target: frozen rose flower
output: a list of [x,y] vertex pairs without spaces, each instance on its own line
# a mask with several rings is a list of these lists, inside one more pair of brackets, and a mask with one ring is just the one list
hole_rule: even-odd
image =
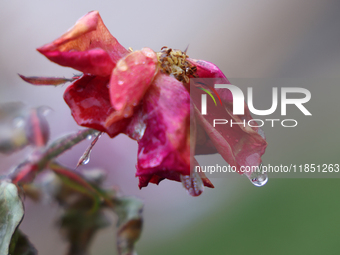
[[[58,39],[39,48],[38,51],[57,64],[73,68],[84,73],[71,79],[72,83],[65,91],[64,98],[71,110],[72,116],[79,125],[95,129],[106,133],[112,138],[120,133],[124,133],[138,142],[137,170],[136,175],[139,179],[139,188],[147,186],[149,182],[158,184],[163,179],[181,181],[191,195],[198,195],[203,191],[201,186],[214,187],[203,173],[198,174],[191,171],[198,163],[194,158],[194,154],[206,154],[219,152],[228,163],[238,168],[242,165],[259,165],[267,144],[257,128],[247,126],[246,128],[240,127],[227,128],[222,126],[214,128],[210,124],[214,114],[203,116],[197,110],[198,97],[190,97],[189,78],[225,78],[222,72],[213,64],[205,61],[190,59],[185,52],[164,47],[157,53],[147,47],[137,51],[127,50],[109,33],[97,11],[93,11],[80,18],[74,26]],[[231,114],[232,97],[230,92],[220,89],[221,103],[223,109],[219,108],[217,112],[224,111],[231,119],[251,119],[248,107],[244,116],[235,116]],[[56,85],[71,80],[62,78],[21,77],[32,84],[49,84]]]

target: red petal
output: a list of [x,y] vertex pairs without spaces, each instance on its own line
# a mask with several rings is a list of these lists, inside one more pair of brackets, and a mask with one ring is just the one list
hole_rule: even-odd
[[213,143],[208,135],[202,126],[198,125],[197,124],[197,129],[196,142],[195,151],[194,155],[200,155],[213,154],[218,153]]
[[[105,72],[105,74],[97,73],[95,66],[100,62],[99,59],[110,66],[115,65],[119,59],[129,52],[122,46],[119,43],[110,33],[104,24],[98,12],[99,11],[92,11],[78,20],[74,26],[59,38],[50,43],[38,48],[39,53],[40,52],[53,61],[62,65],[72,67],[81,71],[82,62],[86,62],[87,66],[87,70],[83,72],[88,72],[92,74],[105,75],[109,75],[110,73]],[[90,69],[92,65],[94,70]],[[95,49],[97,51],[89,51]],[[84,52],[81,55],[80,52]],[[93,61],[93,63],[87,61]]]
[[[259,134],[263,132],[260,128],[247,126],[247,123],[252,117],[246,104],[245,105],[245,115],[232,115],[232,104],[233,100],[231,92],[227,89],[215,89],[222,99],[223,107],[218,103],[216,107],[212,100],[207,100],[207,108],[210,109],[207,115],[201,115],[197,109],[201,109],[201,94],[205,92],[196,88],[191,88],[191,96],[195,104],[196,108],[195,112],[199,125],[204,128],[210,139],[197,144],[196,150],[200,153],[205,152],[212,153],[209,148],[205,151],[205,145],[211,141],[217,150],[226,161],[231,165],[236,166],[239,172],[241,166],[258,166],[261,162],[261,156],[264,154],[267,144],[264,138]],[[217,83],[224,84],[230,83],[216,65],[206,61],[189,59],[191,62],[197,66],[197,75],[201,78],[215,78],[205,82],[208,88]],[[227,119],[229,123],[224,125],[216,125],[214,128],[212,124],[214,119]],[[230,121],[242,123],[245,119],[246,126],[234,124],[230,126]]]
[[167,178],[173,180],[180,181],[180,174],[186,175],[190,175],[190,147],[189,130],[190,98],[189,94],[182,84],[174,78],[164,74],[158,74],[154,82],[149,89],[144,99],[144,113],[146,125],[146,129],[143,136],[139,141],[137,171],[136,175],[140,178],[140,187],[145,187],[148,183],[155,175],[161,178]]
[[[192,64],[196,66],[197,68],[197,73],[196,73],[199,78],[223,78],[227,79],[226,77],[220,69],[214,64],[210,62],[202,60],[198,60],[189,58],[187,60]],[[228,83],[230,83],[229,80]]]
[[112,70],[115,66],[115,64],[111,59],[107,52],[101,49],[92,49],[84,52],[74,51],[70,52],[52,51],[40,52],[43,54],[49,59],[54,62],[62,66],[71,67],[84,73],[89,73],[95,75],[107,76],[111,74]]
[[91,128],[108,133],[112,137],[124,131],[131,119],[123,119],[108,127],[105,126],[105,122],[107,117],[114,112],[114,110],[111,105],[108,90],[109,77],[102,77],[98,76],[84,75],[67,88],[64,94],[64,99],[69,106],[72,114],[75,120],[79,125]]
[[131,116],[133,107],[137,105],[143,97],[150,85],[157,72],[157,62],[158,64],[157,55],[151,49],[145,48],[140,51],[136,51],[129,54],[120,60],[112,73],[110,83],[110,92],[111,104],[117,111],[117,115],[111,116],[108,120],[108,125],[120,118]]

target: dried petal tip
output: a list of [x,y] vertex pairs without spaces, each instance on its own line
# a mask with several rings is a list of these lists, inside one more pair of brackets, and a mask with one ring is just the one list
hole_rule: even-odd
[[53,85],[55,86],[63,84],[67,82],[71,82],[75,80],[77,78],[70,78],[72,79],[60,77],[48,77],[30,76],[24,76],[20,74],[18,74],[20,78],[29,83],[35,85]]
[[37,50],[53,62],[63,66],[71,67],[84,73],[90,73],[94,75],[106,76],[111,74],[111,72],[118,60],[129,52],[121,45],[119,43],[116,38],[112,36],[104,24],[97,10],[87,14],[77,21],[75,25],[60,37],[52,42],[37,49]]
[[133,113],[133,108],[139,104],[154,78],[157,73],[157,57],[155,52],[148,48],[144,48],[140,51],[135,51],[128,54],[118,62],[112,73],[109,87],[111,104],[117,111],[112,114],[107,118],[106,127],[110,126],[115,122],[121,119],[130,117]]

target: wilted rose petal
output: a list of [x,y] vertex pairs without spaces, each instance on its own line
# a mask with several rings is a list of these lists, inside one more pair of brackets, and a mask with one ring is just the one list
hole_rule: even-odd
[[[191,64],[195,65],[197,69],[196,73],[199,78],[223,78],[227,80],[226,76],[223,73],[216,65],[210,62],[202,60],[199,60],[188,58],[188,60]],[[228,83],[230,83],[229,80]]]
[[[233,115],[233,98],[231,92],[227,89],[215,89],[222,101],[222,105],[216,104],[211,100],[207,100],[207,108],[212,110],[208,111],[206,115],[202,115],[199,111],[201,104],[201,94],[206,93],[198,88],[191,92],[191,96],[196,106],[195,113],[198,123],[205,131],[209,138],[205,137],[203,131],[198,137],[197,148],[198,154],[210,153],[214,153],[214,149],[208,150],[212,143],[216,149],[227,162],[232,166],[236,166],[240,173],[240,166],[258,166],[261,162],[261,156],[264,154],[267,144],[265,140],[259,133],[260,131],[258,127],[250,127],[247,123],[252,117],[246,104],[244,104],[245,115]],[[197,72],[200,78],[215,78],[214,82],[204,84],[206,89],[211,89],[213,84],[225,84],[229,83],[222,72],[213,64],[209,62],[198,60],[192,61],[197,64]],[[228,124],[212,126],[214,119],[223,119],[228,120]],[[230,125],[231,120],[237,124]]]
[[[252,119],[246,104],[244,115],[233,115],[232,110],[233,101],[232,94],[228,89],[215,89],[213,83],[229,83],[222,71],[214,64],[203,60],[189,59],[185,52],[164,47],[157,53],[148,48],[129,53],[108,31],[97,11],[93,11],[83,17],[66,33],[54,41],[39,48],[38,51],[51,60],[61,65],[72,67],[85,73],[71,84],[65,92],[64,97],[77,124],[104,132],[113,137],[122,132],[138,142],[137,173],[140,188],[147,186],[149,182],[158,184],[164,178],[181,182],[181,176],[187,190],[193,195],[201,194],[200,182],[209,187],[214,187],[204,173],[193,173],[193,167],[198,164],[193,155],[219,152],[228,163],[239,168],[243,165],[259,165],[267,144],[259,128],[241,124],[212,126],[213,119],[222,118],[241,123]],[[202,89],[209,93],[215,93],[219,101],[217,105],[208,100],[208,109],[215,109],[204,116],[199,113]],[[21,77],[27,81],[36,84],[59,84],[65,80],[58,78]],[[189,93],[189,78],[212,78],[215,82],[205,86],[204,82]]]
[[64,99],[69,106],[73,117],[79,125],[95,129],[106,133],[113,137],[122,132],[129,123],[130,119],[123,119],[108,127],[105,126],[106,118],[115,111],[111,105],[109,95],[109,91],[108,86],[110,77],[104,77],[88,75],[84,75],[79,79],[72,83],[66,90],[64,94]]
[[110,83],[110,93],[111,105],[117,110],[116,114],[109,117],[107,121],[108,126],[119,119],[129,117],[133,114],[133,109],[140,101],[149,87],[157,72],[157,55],[150,48],[145,48],[140,51],[136,51],[129,54],[120,60],[112,73]]
[[[128,52],[110,33],[104,24],[100,16],[98,11],[93,11],[80,18],[74,26],[58,39],[37,49],[41,53],[51,60],[58,64],[71,67],[86,73],[101,75],[110,75],[112,69],[119,59],[128,53]],[[99,69],[103,66],[103,70]]]
[[190,175],[190,139],[189,135],[190,107],[190,97],[188,92],[181,83],[174,78],[164,74],[159,74],[145,96],[144,107],[143,111],[145,115],[146,129],[142,139],[137,142],[139,146],[138,151],[137,176],[147,178],[140,178],[140,187],[145,187],[154,175],[164,178],[180,181],[180,174],[185,175]]
[[82,52],[74,51],[70,52],[50,51],[45,51],[40,53],[44,54],[50,60],[63,66],[71,67],[84,73],[89,73],[95,75],[106,76],[110,75],[111,71],[115,67],[115,63],[111,59],[108,53],[101,49],[92,49]]

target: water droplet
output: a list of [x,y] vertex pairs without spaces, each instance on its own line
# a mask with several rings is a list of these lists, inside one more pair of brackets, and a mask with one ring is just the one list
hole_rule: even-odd
[[118,83],[118,85],[122,86],[124,83],[124,81],[119,80]]
[[52,112],[52,108],[51,108],[47,106],[42,106],[38,108],[38,112],[42,114],[42,115],[46,117],[47,116]]
[[266,172],[263,172],[262,167],[262,163],[261,163],[257,171],[247,174],[248,179],[250,180],[252,184],[258,187],[264,186],[266,184],[268,180],[268,176]]
[[83,158],[82,159],[81,165],[85,165],[89,163],[90,161],[90,152]]
[[129,116],[128,112],[127,114],[126,112],[124,115],[124,118],[128,118]]
[[[86,150],[82,156],[80,158],[78,162],[77,167],[80,165],[85,165],[89,163],[90,161],[90,155],[92,150],[94,146],[101,136],[102,134],[102,132],[97,132],[99,133],[96,133],[93,140],[90,145]],[[89,140],[90,140],[94,137],[92,135],[88,135],[87,138]]]
[[84,153],[80,158],[78,162],[77,167],[80,165],[85,165],[89,163],[90,161],[90,156],[92,149],[93,145],[92,147],[90,146]]
[[265,135],[263,130],[260,128],[258,128],[258,134],[264,139],[265,139]]
[[14,118],[13,122],[13,126],[16,128],[20,128],[24,126],[25,122],[23,117],[17,117],[15,118]]
[[252,179],[251,180],[251,181],[254,185],[259,187],[263,186],[267,183],[268,179],[267,173],[263,173]]

